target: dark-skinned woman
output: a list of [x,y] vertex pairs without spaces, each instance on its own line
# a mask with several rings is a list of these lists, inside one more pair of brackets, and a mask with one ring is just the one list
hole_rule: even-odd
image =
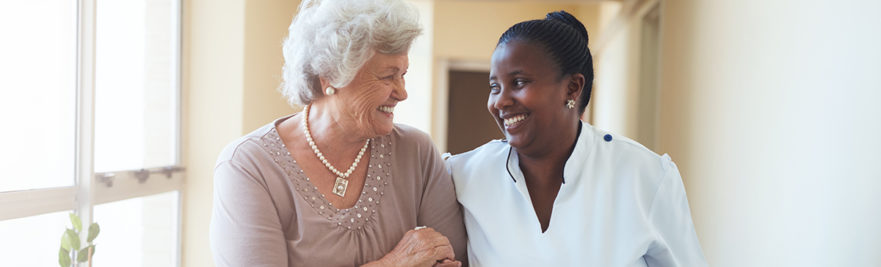
[[600,130],[580,120],[589,99],[593,78],[593,67],[585,27],[568,12],[550,12],[545,19],[521,22],[509,28],[501,37],[493,54],[489,83],[488,110],[507,139],[492,141],[473,150],[447,159],[456,189],[457,197],[463,208],[468,237],[469,261],[474,266],[706,266],[692,221],[684,188],[678,169],[667,155],[660,156],[627,138]]

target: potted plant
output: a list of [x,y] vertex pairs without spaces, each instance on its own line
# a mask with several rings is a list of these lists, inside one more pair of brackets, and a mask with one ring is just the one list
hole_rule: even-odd
[[81,241],[80,234],[82,231],[82,224],[80,219],[75,213],[70,213],[69,217],[73,228],[66,229],[62,235],[61,242],[61,247],[59,251],[59,263],[61,267],[80,266],[80,263],[87,264],[81,266],[91,266],[91,259],[95,249],[93,242],[100,231],[100,226],[96,223],[92,223],[88,229],[87,239],[84,247]]

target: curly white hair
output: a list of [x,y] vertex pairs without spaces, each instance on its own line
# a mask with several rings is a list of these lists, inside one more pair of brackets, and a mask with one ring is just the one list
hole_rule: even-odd
[[298,13],[289,27],[289,33],[283,44],[283,51],[285,62],[283,69],[284,82],[280,89],[291,105],[306,105],[323,95],[319,77],[326,79],[334,87],[339,88],[348,85],[365,62],[377,52],[385,54],[394,54],[408,51],[412,42],[422,31],[415,8],[402,0],[303,0],[299,6]]

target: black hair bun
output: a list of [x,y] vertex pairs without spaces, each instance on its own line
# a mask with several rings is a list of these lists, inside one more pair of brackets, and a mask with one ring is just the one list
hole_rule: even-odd
[[561,10],[562,11],[557,11],[546,14],[546,20],[560,21],[571,27],[578,32],[581,37],[585,39],[585,44],[589,43],[589,39],[588,34],[585,27],[579,20],[569,13],[565,11]]

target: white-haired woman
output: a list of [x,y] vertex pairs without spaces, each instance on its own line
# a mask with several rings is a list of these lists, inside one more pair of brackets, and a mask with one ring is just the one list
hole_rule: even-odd
[[460,208],[456,200],[452,182],[438,153],[427,135],[413,128],[393,123],[395,105],[407,98],[403,79],[408,67],[408,49],[414,38],[421,33],[415,9],[400,0],[336,0],[315,1],[303,0],[289,30],[289,35],[284,44],[285,67],[283,93],[292,104],[305,106],[302,112],[278,119],[228,145],[219,157],[215,169],[213,214],[210,228],[211,246],[217,266],[458,266],[465,258],[466,236]]

